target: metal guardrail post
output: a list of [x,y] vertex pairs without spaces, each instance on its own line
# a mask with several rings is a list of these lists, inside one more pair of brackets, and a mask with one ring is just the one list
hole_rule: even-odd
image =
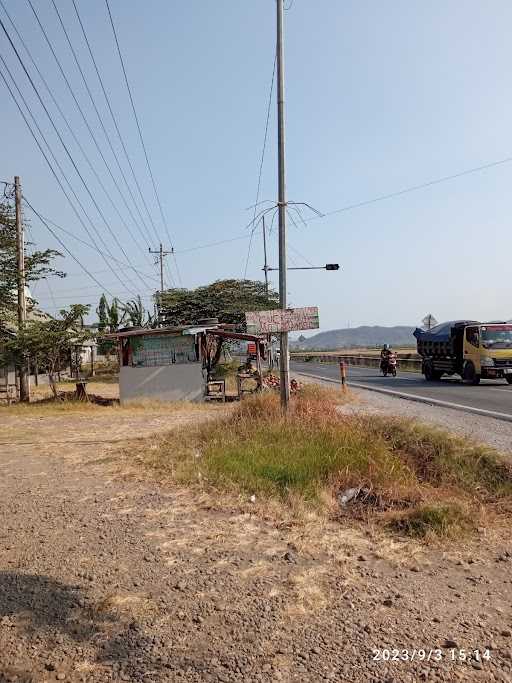
[[341,381],[342,390],[345,391],[346,389],[346,365],[344,360],[340,360],[339,364]]

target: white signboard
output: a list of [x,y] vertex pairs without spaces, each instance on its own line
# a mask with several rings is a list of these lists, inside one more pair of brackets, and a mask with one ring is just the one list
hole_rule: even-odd
[[295,331],[299,331],[319,328],[318,307],[306,307],[304,308],[288,309],[284,310],[280,309],[263,311],[249,312],[245,313],[246,319],[247,331],[251,334],[262,334]]

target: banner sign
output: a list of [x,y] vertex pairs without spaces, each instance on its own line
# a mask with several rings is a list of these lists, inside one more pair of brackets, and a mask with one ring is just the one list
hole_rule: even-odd
[[306,330],[319,328],[319,320],[318,307],[306,307],[302,308],[281,309],[251,312],[245,313],[247,330],[248,334],[264,334]]

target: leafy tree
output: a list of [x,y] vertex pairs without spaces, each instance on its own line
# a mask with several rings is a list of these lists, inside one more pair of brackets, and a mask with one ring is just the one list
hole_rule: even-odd
[[257,281],[229,279],[217,281],[211,284],[193,289],[172,289],[162,293],[161,300],[161,316],[166,324],[175,325],[191,323],[196,324],[200,319],[213,317],[218,318],[221,323],[235,324],[241,329],[245,329],[245,312],[249,311],[273,309],[279,306],[278,294],[272,290],[267,295],[264,283]]
[[[17,296],[17,261],[15,215],[13,207],[8,200],[4,199],[0,204],[0,323],[6,323],[10,321],[16,322]],[[64,273],[56,270],[51,265],[52,259],[62,255],[54,250],[48,249],[44,251],[36,251],[25,257],[25,271],[27,284],[31,283],[52,275],[64,277]],[[29,306],[34,302],[28,302]]]
[[91,338],[91,333],[82,327],[83,317],[89,312],[89,307],[81,305],[72,305],[69,310],[61,309],[59,318],[47,317],[43,319],[28,321],[23,330],[19,331],[16,336],[6,338],[1,348],[0,362],[12,359],[17,363],[21,363],[23,358],[28,356],[42,368],[46,369],[54,396],[57,397],[55,374],[62,360],[67,360],[72,349],[83,344],[87,340]]

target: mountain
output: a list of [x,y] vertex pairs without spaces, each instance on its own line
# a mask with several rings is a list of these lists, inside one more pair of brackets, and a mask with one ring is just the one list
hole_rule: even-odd
[[354,328],[332,330],[318,333],[302,341],[291,342],[292,349],[332,350],[342,348],[369,347],[380,346],[387,343],[393,346],[415,346],[416,344],[413,334],[415,327],[403,326],[386,327],[382,326],[363,326]]

